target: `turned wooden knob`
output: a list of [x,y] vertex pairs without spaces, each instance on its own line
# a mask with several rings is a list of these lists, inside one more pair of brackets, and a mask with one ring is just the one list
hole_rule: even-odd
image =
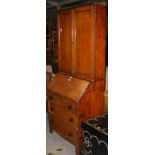
[[68,132],[68,136],[72,137],[73,136],[72,132]]
[[49,96],[48,99],[53,100],[53,97],[51,96]]
[[68,105],[68,110],[72,110],[73,109],[72,105]]
[[70,123],[74,122],[74,118],[70,117],[72,118],[69,118],[69,122],[72,122]]
[[50,111],[54,111],[55,109],[56,108],[52,107],[51,106]]

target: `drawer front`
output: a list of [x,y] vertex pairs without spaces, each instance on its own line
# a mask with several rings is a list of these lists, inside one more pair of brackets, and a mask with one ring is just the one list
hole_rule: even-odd
[[51,114],[49,114],[49,123],[52,122],[52,127],[54,131],[55,131],[61,136],[68,141],[74,145],[77,145],[79,141],[80,134],[79,131],[74,128],[70,127],[65,124],[65,122],[64,122],[60,119]]
[[78,104],[77,104],[72,101],[68,99],[63,98],[53,93],[50,93],[49,96],[49,100],[48,101],[59,107],[60,107],[66,110],[71,112],[78,113]]
[[79,123],[78,122],[78,116],[77,114],[66,110],[61,108],[62,107],[59,107],[54,104],[49,102],[49,108],[48,112],[55,115],[55,116],[59,118],[65,122],[69,125],[75,128],[78,128]]

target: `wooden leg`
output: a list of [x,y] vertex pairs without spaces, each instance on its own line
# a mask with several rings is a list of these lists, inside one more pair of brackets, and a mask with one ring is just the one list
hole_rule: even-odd
[[77,147],[76,149],[75,147],[76,155],[80,155],[80,151]]
[[82,151],[82,146],[80,141],[79,146],[75,146],[75,149],[76,155],[83,155],[81,151]]
[[53,129],[51,128],[49,128],[49,132],[52,133],[53,133]]
[[53,131],[53,120],[49,120],[49,130],[51,134]]
[[49,132],[52,133],[53,131],[53,123],[50,119],[49,121]]
[[82,153],[83,147],[83,139],[82,130],[80,133],[81,135],[78,140],[78,142],[75,146],[75,149],[76,155],[85,155]]
[[84,154],[79,150],[76,150],[76,155],[86,155]]

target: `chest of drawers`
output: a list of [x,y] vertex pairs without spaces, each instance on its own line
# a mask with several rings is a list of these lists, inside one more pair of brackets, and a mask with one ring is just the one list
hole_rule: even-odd
[[103,107],[104,107],[103,101],[104,99],[104,95],[103,91],[104,87],[104,81],[92,82],[72,77],[69,76],[61,73],[58,73],[51,81],[48,86],[48,104],[49,122],[50,132],[55,131],[65,139],[74,145],[75,145],[77,151],[78,153],[82,146],[82,133],[81,122],[88,119],[89,118],[96,116],[100,114],[104,111]]

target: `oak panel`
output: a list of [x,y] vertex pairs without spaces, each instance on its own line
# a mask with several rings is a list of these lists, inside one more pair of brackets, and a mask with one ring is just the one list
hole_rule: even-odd
[[60,13],[58,17],[58,20],[59,24],[58,22],[59,38],[59,58],[58,56],[59,62],[59,70],[66,73],[70,74],[71,73],[72,59],[71,60],[72,56],[72,16],[71,11],[64,11]]
[[80,77],[88,79],[94,79],[94,14],[91,6],[85,8],[83,7],[75,9],[75,31],[76,35],[75,42],[75,49],[76,53],[75,54],[75,58],[76,66],[74,75]]

